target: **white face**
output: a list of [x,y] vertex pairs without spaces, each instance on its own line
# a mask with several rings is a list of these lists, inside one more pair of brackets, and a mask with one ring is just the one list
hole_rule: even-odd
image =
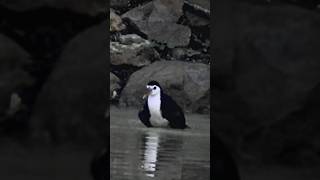
[[160,94],[160,88],[158,86],[154,85],[148,85],[146,86],[149,91],[150,91],[149,95],[153,96],[159,94]]

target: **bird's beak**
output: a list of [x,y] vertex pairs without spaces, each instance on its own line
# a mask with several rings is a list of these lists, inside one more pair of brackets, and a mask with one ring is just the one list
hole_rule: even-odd
[[150,94],[152,90],[151,88],[147,88],[147,92],[143,95],[143,99],[147,98]]

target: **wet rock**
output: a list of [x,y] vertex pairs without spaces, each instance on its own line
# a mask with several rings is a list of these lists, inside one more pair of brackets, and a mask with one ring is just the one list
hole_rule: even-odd
[[111,58],[110,61],[112,65],[130,65],[138,67],[142,67],[143,66],[148,65],[152,62],[159,59],[159,55],[156,50],[154,50],[150,41],[144,39],[137,35],[133,34],[128,34],[130,35],[124,35],[120,36],[119,42],[110,42],[110,54]]
[[84,13],[92,15],[95,15],[99,13],[105,12],[105,8],[107,7],[107,2],[103,0],[72,0],[67,3],[63,0],[45,0],[47,1],[39,0],[16,0],[14,1],[0,0],[0,5],[2,5],[12,10],[19,11],[25,11],[38,8],[45,7],[49,7],[61,9],[69,9],[75,12]]
[[[301,131],[299,132],[310,132],[310,137],[299,137],[303,141],[309,142],[313,138],[318,139],[320,136],[316,133],[318,130],[311,128],[301,128],[305,123],[305,115],[301,116],[301,120],[295,123],[288,120],[293,113],[304,108],[308,96],[320,82],[319,78],[320,74],[319,70],[320,66],[318,55],[319,49],[317,45],[320,40],[318,33],[320,30],[320,18],[319,14],[297,7],[291,6],[270,6],[266,7],[246,4],[241,4],[236,6],[237,11],[233,12],[234,21],[236,24],[237,29],[231,44],[227,45],[224,51],[232,54],[233,75],[229,78],[234,80],[232,90],[226,92],[225,97],[232,97],[232,100],[223,102],[215,108],[221,109],[221,114],[225,110],[225,115],[230,114],[227,109],[234,109],[233,118],[227,118],[223,121],[217,122],[216,126],[223,135],[232,139],[238,139],[238,144],[230,141],[230,145],[237,146],[241,144],[244,151],[255,158],[268,157],[265,159],[279,159],[283,157],[280,152],[290,147],[294,141],[291,137],[297,137],[297,131],[291,130],[284,130],[285,124],[293,123],[288,127]],[[303,144],[296,144],[293,149],[297,149],[302,148]],[[215,70],[222,73],[221,66],[216,66]],[[316,113],[315,108],[313,104],[313,109],[310,114]],[[298,157],[298,151],[294,150],[296,157]],[[269,139],[267,144],[264,139]],[[316,121],[317,117],[311,117]],[[278,129],[276,132],[271,129]],[[229,132],[234,132],[231,136]],[[254,154],[258,152],[262,154]]]
[[12,112],[10,105],[11,97],[14,92],[16,94],[24,88],[30,87],[33,84],[34,80],[25,69],[24,69],[26,65],[30,64],[30,57],[28,53],[12,40],[5,36],[0,34],[0,116],[4,115],[4,114]]
[[110,29],[109,27],[110,32],[117,32],[122,30],[125,29],[125,26],[122,21],[121,17],[116,14],[113,9],[110,9]]
[[113,99],[118,95],[117,92],[120,88],[120,79],[112,73],[110,73],[110,99]]
[[172,48],[179,46],[186,46],[189,44],[191,33],[189,27],[178,24],[176,24],[179,18],[182,14],[183,0],[176,1],[168,0],[156,0],[146,4],[142,6],[137,7],[129,11],[122,15],[122,19],[127,19],[137,27],[140,31],[148,36],[148,39],[154,40],[161,43],[166,43],[168,47]]
[[102,23],[81,33],[68,43],[54,69],[38,96],[34,107],[34,111],[31,120],[31,132],[35,141],[39,140],[59,143],[71,141],[75,143],[100,143],[104,141],[106,136],[106,123],[105,116],[107,105],[106,98],[108,97],[107,90],[106,77],[108,77],[107,70],[106,50],[107,44],[105,37],[106,33],[106,22]]
[[188,63],[180,61],[158,61],[132,74],[122,92],[120,100],[120,104],[124,106],[134,106],[141,107],[143,102],[142,97],[144,93],[145,89],[145,85],[151,80],[155,80],[159,82],[166,93],[172,96],[184,109],[189,110],[196,112],[208,112],[209,108],[210,80],[210,69],[208,65],[201,64],[195,63]]

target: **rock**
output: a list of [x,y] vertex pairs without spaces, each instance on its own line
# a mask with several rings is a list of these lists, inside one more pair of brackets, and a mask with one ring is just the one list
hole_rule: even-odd
[[110,7],[113,8],[117,9],[118,8],[127,8],[129,6],[130,2],[130,0],[111,0],[110,3]]
[[142,29],[146,29],[146,31],[142,31],[147,34],[149,38],[156,41],[160,43],[166,43],[167,47],[171,48],[178,47],[183,47],[188,46],[190,42],[191,32],[191,31],[189,27],[177,24],[169,23],[163,23],[156,22],[152,23],[148,24],[150,25],[144,24],[142,28]]
[[173,48],[171,53],[172,57],[178,60],[185,59],[183,58],[187,57],[187,50],[183,48]]
[[122,30],[126,28],[126,27],[122,22],[122,21],[121,17],[116,14],[113,9],[110,9],[110,29],[109,27],[110,32],[117,32]]
[[190,25],[193,26],[206,26],[210,24],[210,0],[185,0],[185,5],[184,10],[185,8],[185,12],[184,14],[189,21]]
[[61,143],[70,141],[77,143],[91,144],[104,142],[107,132],[105,115],[108,104],[106,100],[108,91],[106,82],[107,72],[107,66],[106,51],[107,43],[105,38],[106,30],[106,21],[81,33],[68,43],[62,53],[61,57],[38,96],[34,107],[34,111],[31,118],[30,130],[33,135],[34,141],[40,141]]
[[184,109],[196,112],[208,112],[210,105],[209,106],[210,83],[210,69],[208,65],[193,63],[189,63],[178,61],[158,61],[151,64],[132,74],[121,94],[120,105],[125,106],[135,106],[140,107],[143,103],[142,97],[145,90],[145,85],[151,80],[155,80],[159,82],[166,93],[172,96]]
[[208,17],[210,16],[210,4],[211,4],[210,0],[186,0],[184,1],[186,6],[193,8],[194,11],[197,11],[201,12]]
[[182,0],[154,0],[153,2],[152,0],[153,6],[153,8],[151,13],[149,17],[149,22],[157,22],[161,21],[170,22],[177,22],[180,17],[183,13],[182,6],[183,8],[184,1]]
[[150,41],[144,39],[137,35],[133,34],[128,34],[130,35],[124,35],[120,36],[120,42],[110,42],[110,54],[111,58],[110,61],[112,65],[125,65],[123,64],[130,65],[140,67],[147,65],[148,65],[152,62],[159,59],[159,55],[156,50],[153,49],[151,44]]
[[191,26],[206,26],[210,24],[210,19],[197,15],[194,13],[188,11],[187,10],[185,14],[187,18],[190,22]]
[[190,58],[194,56],[200,55],[202,54],[198,51],[197,51],[190,49],[179,48],[175,48],[171,50],[173,51],[171,52],[173,57],[178,60],[183,60],[188,57]]
[[[221,104],[214,105],[220,115],[217,119],[232,115],[232,117],[217,121],[215,125],[216,130],[229,140],[229,144],[235,149],[241,151],[254,159],[264,158],[264,160],[278,160],[285,156],[281,152],[290,149],[294,151],[291,157],[299,157],[299,151],[295,151],[305,145],[305,143],[292,145],[298,135],[308,131],[309,136],[299,136],[299,142],[310,142],[310,139],[320,139],[317,128],[303,128],[306,120],[304,114],[299,121],[292,120],[292,114],[304,108],[309,95],[320,82],[320,78],[319,45],[320,37],[318,33],[320,29],[320,15],[316,13],[294,6],[265,6],[251,5],[242,3],[234,7],[232,22],[236,23],[235,34],[226,34],[226,38],[233,36],[232,43],[225,46],[224,52],[232,54],[232,76],[225,76],[220,68],[225,68],[217,64],[215,70],[220,74],[214,75],[232,79],[233,86],[230,88],[215,86],[222,89],[221,93],[215,97],[215,101],[221,100]],[[316,105],[312,105],[314,109],[306,114],[316,114]],[[314,118],[313,122],[317,121],[320,117],[309,117]],[[318,92],[313,98],[320,96]],[[308,148],[316,146],[312,143]],[[233,114],[228,111],[234,109]]]
[[26,65],[30,64],[30,55],[22,48],[12,40],[5,36],[0,34],[0,93],[0,114],[3,115],[7,113],[11,115],[12,110],[10,106],[12,105],[11,98],[12,94],[16,94],[18,95],[20,91],[24,88],[30,87],[34,82],[34,80],[24,68]]
[[46,1],[40,0],[16,0],[14,1],[0,0],[0,5],[4,6],[12,10],[17,11],[25,11],[33,9],[35,9],[43,7],[49,7],[61,9],[69,9],[75,12],[88,14],[91,15],[98,15],[96,14],[101,13],[105,12],[105,8],[107,7],[107,2],[103,0],[74,0],[68,1],[68,3],[62,0],[44,0]]
[[151,0],[111,0],[110,3],[110,8],[111,8],[121,11],[125,11],[129,9],[131,9],[135,7],[140,6],[146,3],[147,2],[153,1]]
[[118,96],[117,92],[120,88],[120,79],[112,73],[110,73],[110,97],[109,95],[110,99],[110,100],[116,98],[114,97]]
[[143,33],[147,35],[149,39],[157,41],[161,43],[165,43],[171,48],[179,46],[187,46],[189,43],[191,34],[191,30],[187,27],[176,23],[182,14],[182,10],[183,2],[182,0],[172,1],[174,0],[155,0],[144,5],[134,8],[122,15],[122,19],[128,19],[132,23]]

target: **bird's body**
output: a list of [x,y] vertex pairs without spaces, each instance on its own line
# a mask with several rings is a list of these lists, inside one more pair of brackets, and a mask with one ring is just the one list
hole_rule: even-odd
[[182,129],[189,127],[186,124],[185,117],[183,111],[173,99],[168,95],[163,92],[161,87],[158,82],[152,81],[148,83],[147,87],[149,90],[149,94],[142,111],[139,112],[139,117],[142,123],[148,127],[168,127]]
[[166,119],[162,116],[161,107],[161,99],[160,94],[153,96],[149,96],[147,100],[148,105],[150,114],[150,120],[149,120],[152,126],[159,127],[164,127],[168,126],[168,120]]

